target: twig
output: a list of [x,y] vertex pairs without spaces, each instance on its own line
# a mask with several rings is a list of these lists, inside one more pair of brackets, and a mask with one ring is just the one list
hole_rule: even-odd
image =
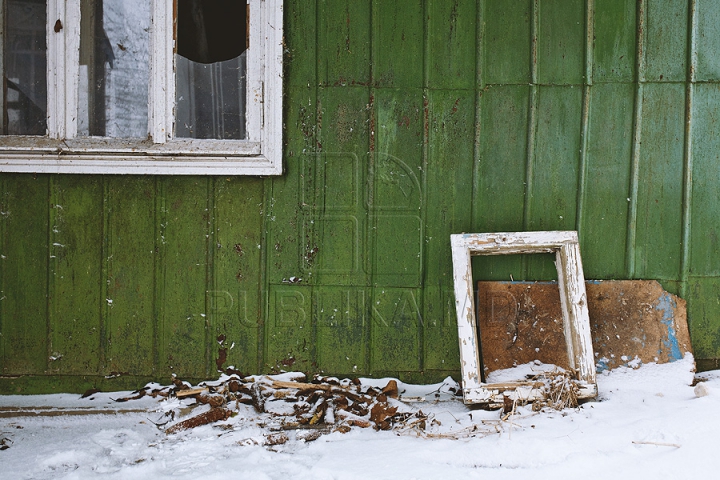
[[682,445],[672,443],[668,443],[649,441],[632,441],[633,444],[647,445],[664,446],[669,447],[680,448],[681,446]]

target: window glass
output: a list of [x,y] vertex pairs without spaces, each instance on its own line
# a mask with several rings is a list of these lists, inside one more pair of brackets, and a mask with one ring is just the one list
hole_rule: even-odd
[[145,138],[148,134],[148,95],[150,72],[150,2],[146,0],[81,0],[80,61],[78,107],[78,136],[99,136],[119,138]]
[[176,137],[207,139],[246,139],[246,50],[248,45],[247,28],[247,3],[242,0],[178,0],[177,21],[176,90]]
[[0,118],[0,133],[7,135],[46,135],[47,94],[46,51],[46,4],[44,0],[8,0],[4,3],[0,0],[0,22],[4,21],[5,28],[1,30],[3,34],[0,40],[0,70],[2,74],[2,93],[0,97],[0,104],[2,108],[2,118]]

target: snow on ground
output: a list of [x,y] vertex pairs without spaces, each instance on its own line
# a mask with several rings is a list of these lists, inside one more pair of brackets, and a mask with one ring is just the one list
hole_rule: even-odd
[[641,479],[715,478],[720,467],[717,443],[720,439],[720,371],[697,374],[705,380],[699,389],[693,386],[693,358],[662,365],[648,364],[636,369],[623,367],[598,375],[599,399],[572,410],[535,412],[525,406],[504,423],[498,411],[472,410],[446,394],[435,402],[438,385],[414,386],[402,385],[407,396],[423,395],[427,402],[407,404],[433,416],[436,433],[460,438],[419,438],[410,431],[405,436],[397,432],[355,428],[347,433],[333,432],[309,443],[293,438],[285,444],[268,447],[257,444],[266,432],[254,422],[258,419],[250,406],[220,425],[207,425],[168,436],[152,423],[161,418],[163,402],[150,398],[118,404],[109,400],[122,394],[95,394],[95,400],[79,399],[77,395],[19,396],[0,397],[0,413],[17,406],[44,412],[43,407],[60,407],[76,410],[92,407],[90,415],[22,416],[0,418],[0,440],[10,447],[0,452],[0,479],[132,479],[140,478],[163,479],[234,478],[245,479],[444,479],[448,478],[539,479],[610,479],[617,477]]

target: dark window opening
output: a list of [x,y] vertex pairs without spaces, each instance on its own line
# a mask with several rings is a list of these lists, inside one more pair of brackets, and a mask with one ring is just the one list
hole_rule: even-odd
[[0,0],[0,21],[4,26],[4,34],[0,40],[0,73],[2,73],[2,92],[0,98],[0,105],[2,112],[0,119],[0,132],[4,135],[46,135],[47,89],[46,35],[46,5],[44,0]]
[[178,0],[177,19],[176,92],[176,136],[186,138],[213,139],[246,139],[246,73],[247,69],[246,52],[249,45],[248,32],[248,6],[245,0]]

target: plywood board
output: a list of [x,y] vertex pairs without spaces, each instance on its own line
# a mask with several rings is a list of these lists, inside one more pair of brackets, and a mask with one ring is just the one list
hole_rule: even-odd
[[[586,282],[591,333],[596,369],[600,371],[630,364],[654,362],[663,363],[681,359],[685,352],[692,352],[689,336],[685,300],[666,292],[658,282],[638,280]],[[482,348],[482,356],[485,373],[536,360],[568,368],[568,361],[562,333],[563,328],[558,287],[556,283],[490,282],[478,282],[478,322]]]

